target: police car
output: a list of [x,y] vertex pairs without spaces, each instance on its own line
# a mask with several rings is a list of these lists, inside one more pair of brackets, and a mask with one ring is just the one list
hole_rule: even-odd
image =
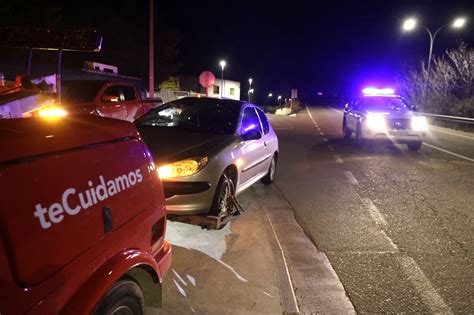
[[407,144],[408,148],[414,152],[420,149],[423,141],[427,134],[427,119],[419,113],[401,97],[395,94],[393,89],[389,88],[377,89],[379,88],[367,88],[362,91],[362,95],[355,100],[347,104],[344,109],[343,128],[344,139],[349,140],[354,133],[357,144],[361,144],[364,140],[386,140],[394,142]]

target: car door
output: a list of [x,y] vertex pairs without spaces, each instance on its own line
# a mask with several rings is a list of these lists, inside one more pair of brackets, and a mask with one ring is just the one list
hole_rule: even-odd
[[[243,142],[240,150],[241,154],[240,161],[241,164],[240,169],[239,183],[241,186],[252,182],[258,180],[260,174],[267,166],[263,164],[266,158],[265,149],[263,138],[253,140],[247,140]],[[243,113],[240,128],[240,133],[242,136],[250,131],[255,130],[262,134],[262,128],[257,113],[253,107],[250,106],[243,109]]]
[[121,88],[117,85],[113,85],[107,87],[100,96],[100,104],[98,110],[101,116],[118,119],[126,120],[127,116],[127,112],[126,108],[123,104],[123,98]]
[[274,132],[270,127],[270,124],[264,112],[255,106],[255,109],[259,117],[263,133],[262,138],[265,150],[265,154],[266,160],[262,163],[264,167],[262,176],[266,174],[270,166],[272,156],[277,150],[277,138]]
[[144,114],[141,104],[135,89],[133,86],[125,85],[121,85],[120,88],[121,88],[124,99],[123,105],[125,106],[127,113],[126,120],[133,122]]
[[359,100],[355,100],[354,102],[350,103],[346,117],[347,125],[351,131],[356,131],[358,119],[359,119]]

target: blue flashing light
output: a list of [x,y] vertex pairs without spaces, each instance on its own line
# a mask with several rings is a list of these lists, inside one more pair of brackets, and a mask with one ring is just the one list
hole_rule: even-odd
[[363,88],[362,93],[367,96],[384,95],[384,96],[389,95],[394,95],[395,91],[393,88],[383,88],[381,89],[372,87],[368,87],[364,89]]

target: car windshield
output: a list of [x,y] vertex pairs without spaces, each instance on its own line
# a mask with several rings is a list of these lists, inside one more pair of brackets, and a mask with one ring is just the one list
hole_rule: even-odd
[[91,81],[84,80],[80,81],[66,81],[62,83],[62,96],[69,102],[75,103],[82,102],[88,102],[93,101],[97,94],[100,89],[106,82],[96,81]]
[[238,106],[217,100],[209,100],[197,99],[193,100],[187,99],[186,100],[176,101],[167,104],[151,111],[136,122],[136,126],[152,126],[184,129],[191,131],[224,134],[233,134],[236,130],[240,109]]
[[405,112],[410,110],[409,106],[400,98],[396,97],[381,97],[375,96],[377,97],[364,97],[361,101],[363,108],[369,111],[394,111]]

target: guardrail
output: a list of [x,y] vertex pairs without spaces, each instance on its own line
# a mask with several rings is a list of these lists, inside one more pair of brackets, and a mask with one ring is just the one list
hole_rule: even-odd
[[425,113],[419,113],[421,114],[428,117],[432,117],[436,119],[443,120],[447,121],[460,123],[467,124],[474,124],[474,118],[463,117],[444,115],[435,114]]

